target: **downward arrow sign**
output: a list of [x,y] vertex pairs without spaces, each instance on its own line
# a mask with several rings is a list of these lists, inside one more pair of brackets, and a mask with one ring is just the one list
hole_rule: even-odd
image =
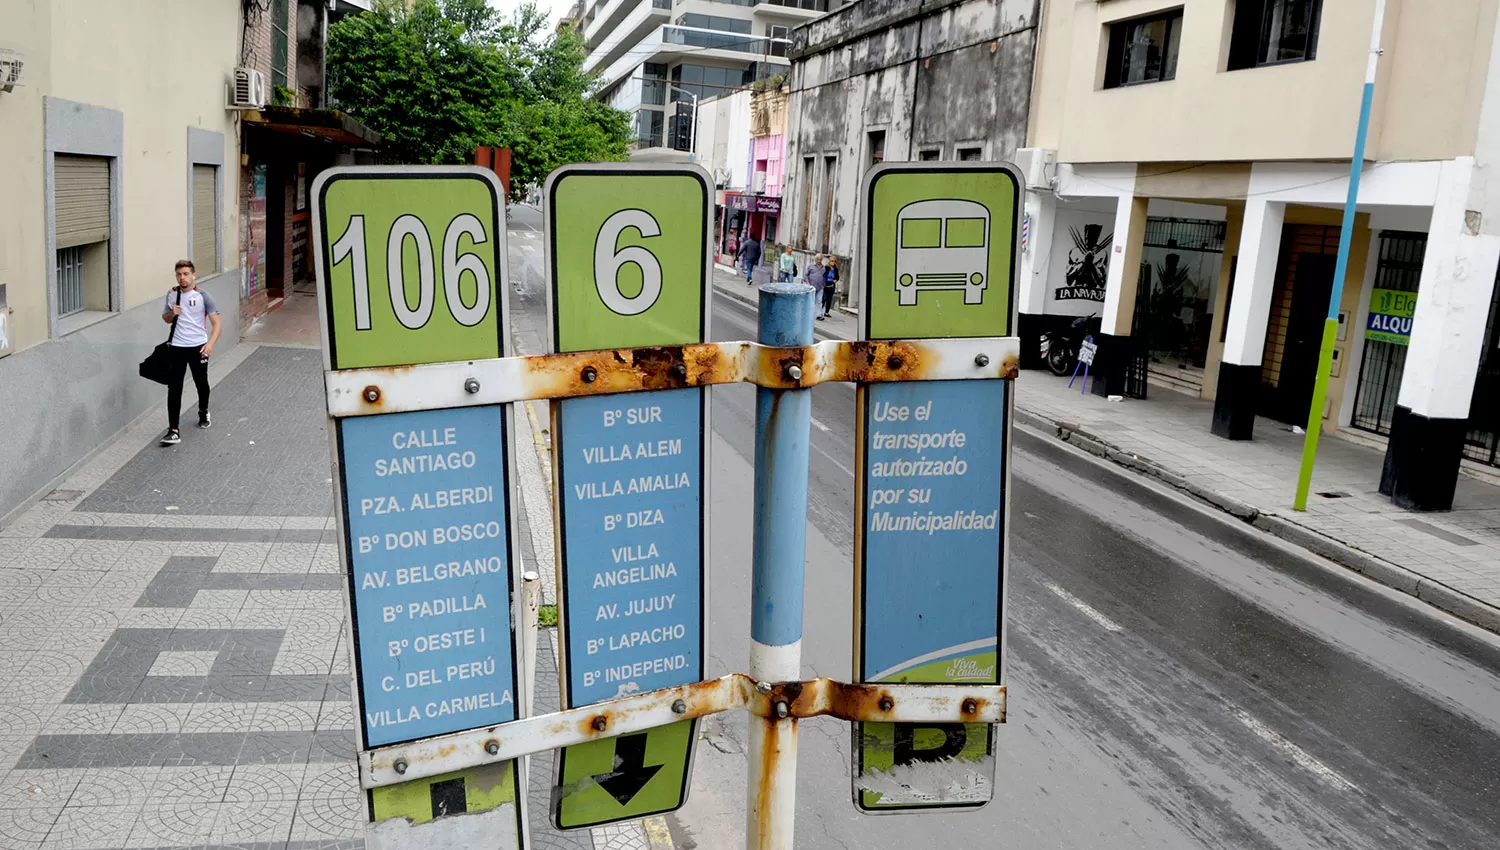
[[641,733],[617,738],[613,772],[596,775],[592,777],[601,787],[622,805],[627,805],[661,769],[663,765],[646,766],[644,762],[648,733]]

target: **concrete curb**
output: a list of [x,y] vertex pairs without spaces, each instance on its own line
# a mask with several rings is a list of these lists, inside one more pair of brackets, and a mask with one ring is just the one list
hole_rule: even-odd
[[1155,478],[1253,526],[1393,589],[1403,592],[1446,612],[1490,631],[1500,633],[1500,609],[1399,565],[1379,558],[1350,545],[1278,515],[1265,513],[1255,506],[1192,482],[1145,457],[1124,451],[1102,439],[1078,428],[1077,424],[1054,420],[1017,408],[1016,421],[1046,433],[1052,433],[1061,440],[1092,454],[1143,475]]

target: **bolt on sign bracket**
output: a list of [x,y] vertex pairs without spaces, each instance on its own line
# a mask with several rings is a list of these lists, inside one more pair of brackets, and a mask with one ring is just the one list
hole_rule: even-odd
[[1006,712],[1006,688],[1002,685],[853,684],[822,678],[801,682],[759,683],[745,674],[735,673],[713,680],[635,694],[582,707],[359,753],[364,788],[377,788],[592,741],[632,734],[668,724],[741,708],[759,717],[833,717],[848,721],[912,723],[1004,723]]
[[430,409],[504,404],[512,402],[741,383],[776,389],[806,388],[828,382],[870,383],[945,380],[1014,379],[1018,374],[1019,340],[1014,337],[877,341],[832,340],[805,347],[772,347],[746,341],[510,357],[459,362],[330,371],[325,374],[328,410],[336,418]]

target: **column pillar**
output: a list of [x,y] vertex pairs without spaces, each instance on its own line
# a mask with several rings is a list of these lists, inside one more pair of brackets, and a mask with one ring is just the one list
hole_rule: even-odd
[[1096,340],[1098,348],[1091,370],[1093,394],[1101,396],[1123,395],[1127,372],[1133,353],[1131,335],[1149,198],[1130,196],[1118,199],[1111,253],[1106,282],[1106,295],[1101,317],[1101,330]]
[[1246,201],[1230,298],[1223,354],[1218,374],[1211,432],[1216,435],[1231,440],[1252,440],[1264,350],[1286,205],[1253,198]]
[[1484,232],[1484,216],[1468,208],[1474,162],[1468,159],[1443,164],[1419,284],[1411,335],[1379,487],[1399,507],[1426,511],[1451,509],[1459,472],[1470,407],[1500,255],[1500,236]]
[[1027,192],[1024,209],[1029,218],[1026,249],[1022,254],[1020,264],[1020,279],[1015,283],[1018,287],[1018,309],[1017,328],[1011,332],[1020,338],[1021,351],[1020,364],[1022,368],[1044,368],[1038,349],[1039,341],[1043,328],[1047,291],[1047,279],[1050,266],[1053,230],[1056,216],[1057,201],[1050,191],[1038,192]]

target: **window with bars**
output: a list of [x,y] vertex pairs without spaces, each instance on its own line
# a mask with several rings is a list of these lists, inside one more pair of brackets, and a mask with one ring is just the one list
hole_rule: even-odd
[[[1356,388],[1354,411],[1351,420],[1352,427],[1388,436],[1399,393],[1407,351],[1407,345],[1374,340],[1366,340]],[[1426,234],[1394,231],[1384,231],[1379,234],[1379,255],[1373,288],[1416,293],[1425,252]]]
[[81,245],[57,250],[56,259],[57,299],[57,313],[59,318],[66,317],[83,311],[86,306],[84,276],[84,250]]
[[105,157],[59,155],[53,159],[53,220],[55,245],[56,317],[63,318],[88,310],[107,311],[111,309],[109,244],[112,236],[111,208],[110,159]]

